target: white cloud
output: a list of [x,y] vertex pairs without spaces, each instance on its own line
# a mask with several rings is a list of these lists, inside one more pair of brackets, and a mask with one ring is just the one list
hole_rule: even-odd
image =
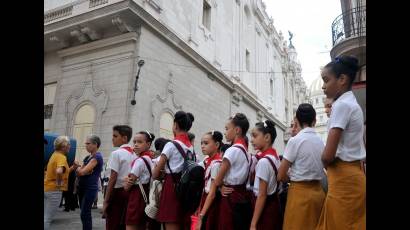
[[320,67],[326,65],[330,60],[330,49],[332,48],[331,25],[334,19],[341,14],[341,7],[340,0],[262,0],[265,2],[268,15],[272,16],[274,21],[274,25],[278,32],[281,31],[287,40],[289,38],[288,29],[294,34],[292,42],[296,49],[298,54],[298,58],[302,66],[302,76],[309,87],[312,81],[320,75]]

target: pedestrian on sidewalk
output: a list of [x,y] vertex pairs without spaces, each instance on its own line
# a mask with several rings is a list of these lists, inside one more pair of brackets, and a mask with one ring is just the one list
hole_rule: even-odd
[[70,168],[68,165],[66,156],[71,148],[69,137],[65,136],[60,136],[55,139],[54,143],[54,147],[55,151],[52,155],[47,165],[47,170],[45,174],[44,183],[44,229],[47,230],[50,228],[50,224],[58,208],[62,195],[62,191],[67,191],[68,187],[68,176],[71,171],[75,170],[78,166],[76,161]]
[[111,153],[108,164],[108,170],[110,170],[110,176],[103,206],[103,218],[106,217],[106,230],[125,230],[125,220],[128,198],[128,192],[125,191],[123,187],[124,181],[124,177],[126,177],[131,169],[131,163],[137,156],[133,151],[133,147],[127,143],[130,142],[132,135],[132,128],[127,125],[117,125],[113,127],[113,133],[112,142],[114,147],[120,147]]
[[97,152],[101,144],[101,141],[99,137],[95,135],[89,135],[86,139],[85,146],[86,144],[86,149],[90,154],[84,159],[83,164],[81,168],[77,168],[76,173],[79,178],[79,189],[78,194],[80,202],[81,214],[80,213],[83,229],[84,230],[92,230],[92,222],[91,209],[94,201],[95,201],[98,191],[98,186],[99,180],[103,165],[103,159],[101,153]]
[[366,229],[366,178],[361,166],[361,161],[366,160],[366,151],[363,139],[364,123],[364,119],[363,112],[355,96],[352,91],[352,85],[359,69],[358,62],[356,58],[349,56],[343,56],[336,58],[325,66],[321,74],[324,82],[322,88],[328,98],[333,98],[333,100],[328,127],[328,136],[326,145],[321,158],[324,165],[327,169],[327,174],[329,182],[328,191],[327,195],[317,229]]
[[314,126],[316,122],[316,112],[311,104],[301,103],[296,112],[296,118],[295,123],[301,130],[295,136],[290,138],[288,142],[283,155],[283,159],[279,168],[278,180],[285,183],[290,179],[290,184],[288,190],[283,226],[283,230],[300,229],[314,229],[317,225],[325,198],[325,193],[322,187],[321,181],[325,176],[323,170],[323,165],[320,159],[324,148],[324,144],[315,131]]

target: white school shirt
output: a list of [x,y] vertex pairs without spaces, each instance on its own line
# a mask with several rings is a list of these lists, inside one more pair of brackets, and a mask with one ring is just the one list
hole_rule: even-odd
[[364,145],[363,136],[364,128],[363,113],[352,91],[348,91],[343,94],[332,104],[332,108],[329,121],[329,125],[328,129],[337,128],[343,129],[342,135],[337,148],[336,154],[335,156],[341,159],[341,160],[351,162],[351,161],[362,160],[366,158],[366,151]]
[[118,174],[116,182],[114,188],[119,188],[123,187],[124,177],[128,176],[129,173],[131,169],[131,164],[134,159],[138,157],[136,155],[134,152],[130,152],[122,147],[129,147],[132,149],[131,145],[125,144],[118,149],[112,152],[109,159],[108,163],[108,167],[110,170],[114,170]]
[[135,159],[134,164],[130,172],[131,173],[138,177],[138,178],[141,183],[142,184],[146,184],[150,182],[150,175],[152,174],[153,165],[154,165],[150,157],[148,156],[143,156],[143,157],[151,168],[151,174],[150,174],[149,170],[146,165],[146,164],[142,158],[141,160],[141,157]]
[[292,163],[289,172],[289,176],[291,181],[301,181],[320,180],[324,177],[323,169],[323,165],[321,160],[321,156],[324,149],[324,145],[322,141],[313,128],[309,127],[303,129],[295,136],[290,138],[286,147],[284,153],[283,157],[287,160]]
[[[169,165],[172,171],[172,173],[178,173],[182,171],[183,167],[184,160],[181,154],[176,147],[172,142],[168,142],[164,147],[162,154],[166,156],[169,162]],[[187,150],[189,150],[193,153],[193,148],[192,146],[188,148],[185,144],[178,140],[174,140],[179,143],[185,152],[186,154]],[[169,170],[167,162],[165,165],[165,172],[169,174],[171,173]]]
[[[215,159],[217,160],[213,160],[210,165],[205,172],[205,178],[209,178],[205,181],[205,188],[204,186],[205,193],[209,193],[211,186],[211,181],[215,179],[219,171],[221,163],[222,160],[220,159]],[[203,162],[205,162],[204,160]]]
[[[256,196],[258,196],[259,191],[259,187],[260,181],[261,179],[268,183],[267,191],[267,195],[271,195],[276,191],[277,187],[277,176],[271,164],[268,159],[261,158],[258,162],[256,166],[255,182],[254,183],[253,191]],[[278,170],[280,166],[280,162],[279,158],[277,158],[269,154],[265,156],[272,160],[275,165],[277,170]]]
[[230,168],[227,172],[224,178],[224,184],[229,185],[241,185],[247,182],[250,160],[250,154],[246,152],[246,157],[242,150],[233,146],[240,146],[244,149],[246,150],[246,148],[241,144],[234,144],[234,145],[228,148],[225,153],[223,157],[223,159],[227,159],[230,163],[231,167]]

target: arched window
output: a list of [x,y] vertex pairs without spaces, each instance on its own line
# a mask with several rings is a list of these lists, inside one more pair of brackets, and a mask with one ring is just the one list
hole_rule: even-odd
[[88,154],[85,148],[85,143],[87,135],[91,134],[93,131],[93,127],[95,119],[95,109],[90,105],[85,104],[77,112],[75,116],[73,130],[73,136],[77,141],[76,156],[76,160],[82,161]]
[[172,139],[174,138],[173,131],[172,132],[174,117],[168,112],[166,112],[162,114],[160,118],[160,137],[166,138],[168,139]]

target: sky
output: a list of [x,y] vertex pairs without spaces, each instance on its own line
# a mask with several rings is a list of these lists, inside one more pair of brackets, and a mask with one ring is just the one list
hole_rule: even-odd
[[320,67],[326,65],[330,60],[330,49],[332,48],[331,25],[334,19],[341,14],[341,5],[340,0],[262,0],[266,5],[266,11],[273,19],[273,24],[278,32],[282,31],[284,37],[287,41],[289,38],[288,30],[293,33],[292,43],[296,49],[302,68],[302,76],[309,87],[313,80],[320,76]]

